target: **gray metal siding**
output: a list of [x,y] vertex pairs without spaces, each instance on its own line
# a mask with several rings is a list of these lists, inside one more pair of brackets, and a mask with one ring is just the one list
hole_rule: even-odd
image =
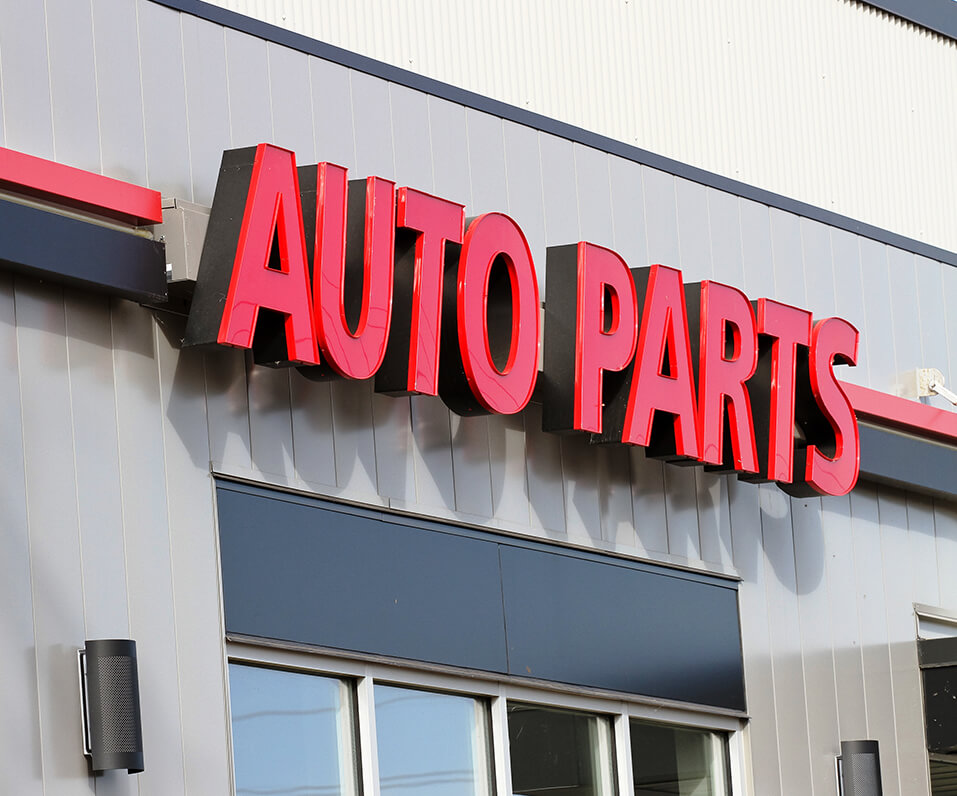
[[[229,790],[224,660],[211,470],[340,498],[642,557],[739,573],[755,794],[828,794],[839,740],[865,736],[880,739],[887,794],[927,793],[912,603],[957,607],[957,506],[862,484],[849,498],[792,500],[778,490],[646,460],[640,451],[588,446],[584,440],[543,434],[537,406],[514,418],[458,418],[435,399],[374,396],[368,384],[309,382],[296,372],[253,367],[240,351],[181,352],[181,318],[0,275],[0,495],[3,509],[0,583],[9,656],[0,690],[5,717],[0,756],[11,793],[89,793],[80,746],[73,651],[89,636],[131,636],[139,642],[147,772],[137,778],[110,775],[96,782],[97,792],[220,794]],[[713,278],[824,313],[835,311],[862,329],[860,367],[847,378],[890,392],[900,372],[932,363],[957,373],[957,269],[711,189],[250,38],[140,0],[135,5],[95,0],[91,13],[49,0],[45,17],[41,4],[2,2],[0,90],[3,144],[130,179],[203,203],[211,200],[221,149],[269,140],[298,148],[302,160],[326,159],[467,203],[469,213],[507,209],[522,223],[541,271],[545,246],[586,238],[617,248],[632,265],[662,262],[681,266],[689,279]],[[69,63],[46,56],[68,14],[76,15]],[[63,86],[74,82],[84,99],[78,108]]]

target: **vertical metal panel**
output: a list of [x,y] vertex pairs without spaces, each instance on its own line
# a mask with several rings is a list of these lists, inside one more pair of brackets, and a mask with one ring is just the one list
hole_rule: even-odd
[[505,166],[507,186],[508,212],[525,233],[535,264],[540,293],[544,293],[545,277],[545,250],[544,211],[542,193],[541,161],[538,131],[505,120],[503,130],[505,153]]
[[317,163],[316,140],[312,114],[308,110],[307,100],[310,96],[310,83],[309,58],[305,55],[268,42],[267,53],[270,104],[272,123],[272,143],[294,150],[299,165]]
[[156,410],[161,404],[159,377],[152,316],[132,303],[114,300],[112,317],[117,409],[117,424],[123,493],[124,525],[128,580],[131,585],[129,600],[131,635],[137,641],[144,743],[150,786],[158,792],[182,792],[186,789],[179,683],[170,550],[168,500],[165,489],[166,470],[162,415]]
[[137,30],[137,6],[124,0],[96,0],[93,4],[93,48],[102,55],[96,61],[96,95],[103,173],[142,184],[147,182],[146,154]]
[[172,572],[172,603],[168,608],[175,620],[178,690],[182,724],[183,763],[187,792],[228,793],[230,789],[227,743],[228,731],[224,700],[225,658],[222,617],[220,607],[219,559],[216,539],[208,530],[216,525],[212,481],[206,472],[209,461],[203,355],[199,350],[180,351],[179,343],[185,331],[185,319],[177,316],[157,316],[153,329],[158,370],[159,406],[163,420],[162,434],[165,470],[165,491],[168,497],[169,562]]
[[408,186],[431,193],[434,189],[428,102],[427,95],[396,84],[389,84],[392,140],[395,163],[393,177],[399,186]]
[[349,69],[311,57],[310,63],[312,113],[316,136],[317,160],[332,162],[350,169],[355,167],[354,126],[351,109],[351,90]]
[[834,755],[840,743],[834,657],[832,648],[831,609],[829,605],[825,572],[827,544],[821,499],[791,500],[794,552],[801,651],[803,661],[810,753],[812,793],[829,794],[834,786]]
[[366,383],[343,380],[331,383],[337,483],[347,496],[376,496],[376,458],[371,394]]
[[798,600],[798,587],[793,536],[794,531],[789,498],[772,485],[763,485],[759,488],[761,511],[762,539],[768,567],[765,583],[767,608],[770,619],[769,647],[774,669],[774,693],[777,739],[779,748],[781,792],[813,793],[806,690],[801,645],[801,627]]
[[101,169],[96,94],[96,79],[92,41],[92,8],[90,4],[71,2],[67,0],[46,0],[47,39],[49,48],[50,86],[52,98],[54,137],[57,159],[61,162],[96,172]]
[[38,796],[43,793],[43,772],[38,705],[37,658],[32,581],[32,569],[24,459],[14,281],[11,275],[4,274],[0,279],[0,367],[5,375],[0,381],[0,480],[0,503],[3,507],[3,554],[0,558],[0,601],[4,607],[5,642],[7,649],[5,675],[0,681],[0,701],[4,705],[5,718],[2,744],[5,759],[10,762],[5,773],[9,789],[25,796]]
[[921,367],[921,330],[914,254],[888,247],[888,272],[891,302],[891,318],[894,343],[895,385],[900,382],[900,377],[906,372]]
[[229,108],[230,144],[233,148],[248,147],[271,141],[274,135],[267,53],[267,44],[260,39],[231,30],[225,30],[226,71],[226,85]]
[[912,590],[914,564],[910,548],[911,541],[907,529],[906,502],[903,494],[883,487],[878,494],[878,505],[882,556],[884,564],[884,585],[887,602],[885,631],[889,642],[891,681],[895,710],[894,716],[897,738],[900,790],[902,794],[925,793],[929,791],[928,774],[921,712],[913,710],[910,706],[921,704],[921,687],[918,675]]
[[580,226],[577,209],[578,203],[575,184],[575,174],[573,154],[574,148],[570,141],[543,134],[540,138],[540,147],[543,203],[545,211],[545,236],[546,246],[557,246],[576,242],[581,239]]
[[227,92],[222,89],[226,84],[226,57],[224,32],[222,28],[193,16],[182,16],[182,30],[189,147],[192,166],[192,201],[208,206],[212,204],[217,174],[223,151],[230,148],[229,109]]
[[190,171],[191,167],[189,147],[186,130],[187,108],[183,69],[183,54],[180,15],[146,0],[137,0],[137,39],[139,46],[143,104],[143,121],[148,154],[147,161],[149,186],[168,195],[192,198]]
[[565,516],[564,486],[560,450],[560,438],[556,435],[542,432],[541,406],[531,405],[525,411],[526,441],[526,462],[529,496],[530,521],[532,529],[544,531],[547,536],[560,538],[566,525]]
[[574,157],[576,184],[576,192],[581,238],[588,241],[602,246],[611,247],[614,241],[614,230],[612,215],[609,165],[610,155],[580,144],[574,144]]
[[860,239],[862,290],[866,326],[860,329],[862,344],[859,350],[859,359],[866,363],[868,384],[872,388],[891,392],[896,381],[892,311],[886,246],[867,239]]
[[[950,266],[919,256],[915,258],[917,286],[917,295],[915,301],[916,312],[920,330],[920,367],[937,367],[953,379],[954,370],[951,366],[949,356],[946,323],[947,316],[942,289],[942,279],[950,274],[943,274],[944,269],[953,270]],[[943,396],[928,398],[928,402],[940,408],[948,408],[952,405]]]
[[884,785],[891,794],[901,794],[898,772],[898,743],[892,691],[892,683],[887,626],[887,595],[883,563],[877,488],[864,484],[857,487],[850,496],[853,542],[855,561],[853,572],[858,616],[860,625],[863,666],[863,685],[867,714],[867,737],[879,741],[882,751],[882,772]]
[[65,297],[65,328],[67,335],[74,457],[76,465],[76,489],[81,561],[83,570],[83,600],[87,638],[129,638],[128,592],[123,534],[123,522],[112,347],[112,334],[109,297],[82,295]]
[[53,124],[49,84],[49,69],[44,7],[39,3],[23,3],[16,0],[5,0],[0,7],[0,16],[5,22],[0,28],[0,74],[2,78],[2,94],[4,137],[4,145],[31,154],[47,158],[54,157]]
[[573,434],[560,437],[561,450],[562,472],[564,484],[565,518],[564,537],[577,543],[590,546],[600,544],[601,538],[601,515],[598,490],[598,475],[595,465],[595,448],[591,446],[587,434]]
[[75,728],[79,719],[79,705],[75,697],[76,682],[70,662],[85,633],[82,602],[76,599],[82,592],[75,466],[72,445],[62,446],[73,437],[63,298],[61,289],[22,280],[16,284],[16,302],[24,461],[31,554],[47,553],[34,561],[32,576],[41,748],[45,790],[82,794],[86,789],[86,763],[76,752]]
[[525,460],[526,456],[524,417],[519,415],[491,415],[488,419],[488,432],[492,501],[492,516],[506,525],[527,527],[529,520],[529,507]]
[[952,606],[957,605],[957,580],[951,574],[957,570],[957,506],[951,503],[937,502],[934,507],[934,526],[937,554],[938,584],[940,595],[940,604],[944,606]]
[[850,498],[843,497],[823,499],[821,520],[824,536],[824,553],[825,585],[834,661],[834,680],[840,739],[868,737],[867,716],[865,697],[861,634],[856,606],[855,558]]
[[[844,231],[831,229],[831,240],[833,263],[833,276],[835,292],[835,314],[845,319],[856,327],[863,339],[866,335],[864,293],[862,286],[860,238]],[[866,385],[868,380],[866,352],[862,347],[859,351],[856,368],[846,368],[841,377],[853,383]]]
[[369,175],[389,175],[395,171],[392,143],[389,83],[362,73],[353,71],[350,75],[353,124],[354,128],[357,177]]
[[769,572],[764,550],[759,487],[733,479],[729,482],[729,498],[736,569],[742,579],[739,589],[739,608],[748,710],[752,718],[750,738],[752,770],[755,794],[780,793],[780,752],[776,731],[775,672],[771,652],[769,607],[766,595],[766,581],[774,575]]
[[834,281],[833,274],[834,264],[832,258],[830,229],[823,224],[803,218],[799,220],[801,240],[803,275],[806,291],[806,298],[803,307],[811,311],[815,318],[824,318],[836,315]]
[[806,307],[806,301],[799,219],[794,215],[775,208],[769,208],[773,266],[774,276],[774,292],[770,297],[796,307]]

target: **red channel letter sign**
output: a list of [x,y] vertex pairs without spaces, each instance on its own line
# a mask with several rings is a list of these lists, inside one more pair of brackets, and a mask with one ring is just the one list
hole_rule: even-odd
[[[793,496],[845,495],[857,482],[860,443],[854,412],[834,372],[834,364],[855,365],[859,332],[842,318],[813,319],[810,312],[765,298],[752,302],[737,288],[712,281],[684,284],[680,270],[661,264],[632,269],[612,250],[585,241],[547,249],[544,331],[541,327],[539,288],[531,252],[521,228],[507,215],[493,212],[467,219],[464,206],[375,176],[349,181],[346,168],[327,163],[297,168],[293,152],[265,144],[224,153],[186,335],[186,344],[250,348],[257,364],[298,367],[307,378],[374,379],[375,390],[392,395],[438,395],[456,414],[520,413],[538,389],[546,432],[589,434],[593,442],[635,445],[663,461],[696,463],[752,481],[774,481]],[[543,345],[543,373],[538,372],[538,345]]]

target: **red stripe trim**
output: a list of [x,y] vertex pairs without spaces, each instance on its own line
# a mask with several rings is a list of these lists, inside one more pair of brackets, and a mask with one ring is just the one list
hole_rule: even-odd
[[848,383],[842,382],[841,384],[858,418],[878,421],[880,425],[896,427],[938,439],[951,444],[957,444],[957,412],[939,409],[919,402]]
[[162,222],[161,193],[133,184],[0,147],[0,188],[27,194],[137,225],[157,224]]

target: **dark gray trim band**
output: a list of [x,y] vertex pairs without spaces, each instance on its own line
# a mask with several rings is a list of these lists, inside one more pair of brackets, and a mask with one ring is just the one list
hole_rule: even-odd
[[165,247],[158,241],[10,201],[0,199],[0,267],[44,279],[120,296],[140,302],[161,302],[167,298]]
[[858,0],[862,2],[925,28],[948,38],[957,39],[957,4],[952,0]]
[[893,430],[882,428],[865,423],[859,423],[860,437],[860,478],[948,500],[957,500],[957,447]]
[[[921,242],[857,220],[686,164],[575,126],[414,73],[198,0],[150,0],[160,5],[189,14],[407,87],[633,161],[691,181],[833,226],[929,258],[957,266],[957,253]],[[906,5],[902,2],[887,5]]]

